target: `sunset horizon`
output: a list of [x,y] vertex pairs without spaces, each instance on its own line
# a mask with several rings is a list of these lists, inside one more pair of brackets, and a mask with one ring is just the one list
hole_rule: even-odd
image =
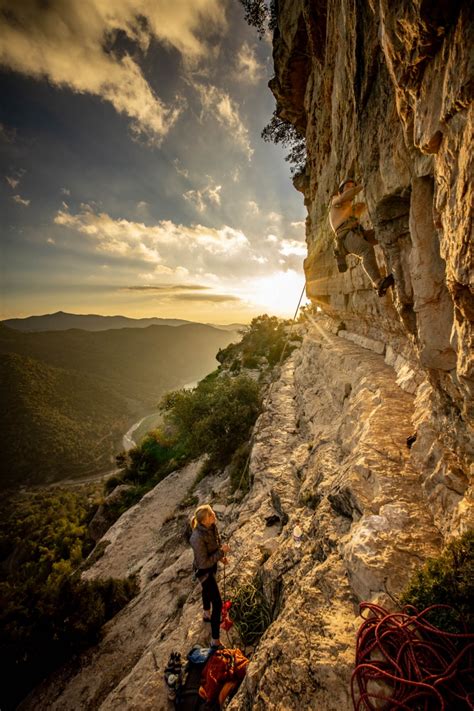
[[254,28],[247,26],[240,3],[201,0],[197,3],[185,2],[165,10],[142,2],[99,4],[94,0],[77,6],[40,8],[30,4],[6,2],[7,10],[0,17],[0,78],[4,100],[0,115],[0,149],[3,163],[0,192],[4,217],[2,230],[3,282],[0,315],[1,320],[58,312],[117,314],[135,318],[156,317],[218,322],[247,321],[264,312],[287,318],[294,313],[304,282],[302,263],[306,254],[303,198],[291,185],[290,167],[280,146],[263,142],[260,133],[273,116],[274,100],[266,85],[272,74],[270,34],[260,40]]

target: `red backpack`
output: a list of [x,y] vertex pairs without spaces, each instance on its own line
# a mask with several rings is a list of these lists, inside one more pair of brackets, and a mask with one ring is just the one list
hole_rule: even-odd
[[206,665],[201,678],[201,685],[199,689],[199,694],[207,703],[214,703],[217,699],[220,705],[230,692],[237,687],[245,675],[249,661],[239,649],[218,649],[212,655]]

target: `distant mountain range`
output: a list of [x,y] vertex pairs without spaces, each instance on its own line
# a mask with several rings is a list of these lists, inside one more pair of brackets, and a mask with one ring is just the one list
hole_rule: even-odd
[[202,378],[218,366],[215,357],[218,350],[239,338],[235,332],[222,330],[201,324],[187,324],[180,326],[154,326],[94,332],[76,329],[33,333],[24,333],[0,325],[0,364],[1,368],[0,397],[3,405],[0,423],[3,435],[0,482],[4,484],[51,481],[80,473],[96,471],[110,460],[110,454],[120,450],[120,437],[136,417],[153,408],[165,392]]
[[[152,325],[171,326],[176,327],[196,322],[179,319],[147,318],[136,319],[122,316],[106,316],[91,314],[86,315],[66,313],[59,311],[55,313],[21,318],[8,319],[1,322],[4,326],[25,332],[60,331],[75,328],[90,331],[100,331],[127,328],[145,328]],[[243,324],[233,324],[223,325],[205,324],[221,330],[236,331],[243,328]]]

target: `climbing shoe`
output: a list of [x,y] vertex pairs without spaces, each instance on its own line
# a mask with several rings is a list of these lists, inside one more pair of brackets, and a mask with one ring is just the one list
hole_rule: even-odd
[[389,288],[393,286],[395,282],[392,274],[390,274],[384,278],[381,282],[377,290],[378,295],[379,297],[383,297],[386,293],[388,289]]

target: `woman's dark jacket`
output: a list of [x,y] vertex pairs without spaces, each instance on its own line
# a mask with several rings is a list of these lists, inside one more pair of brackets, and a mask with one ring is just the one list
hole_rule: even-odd
[[193,530],[190,539],[190,543],[194,552],[194,568],[198,577],[202,574],[208,573],[210,569],[215,568],[218,560],[224,557],[224,553],[221,548],[219,535],[215,524],[208,528],[202,524],[198,524]]

